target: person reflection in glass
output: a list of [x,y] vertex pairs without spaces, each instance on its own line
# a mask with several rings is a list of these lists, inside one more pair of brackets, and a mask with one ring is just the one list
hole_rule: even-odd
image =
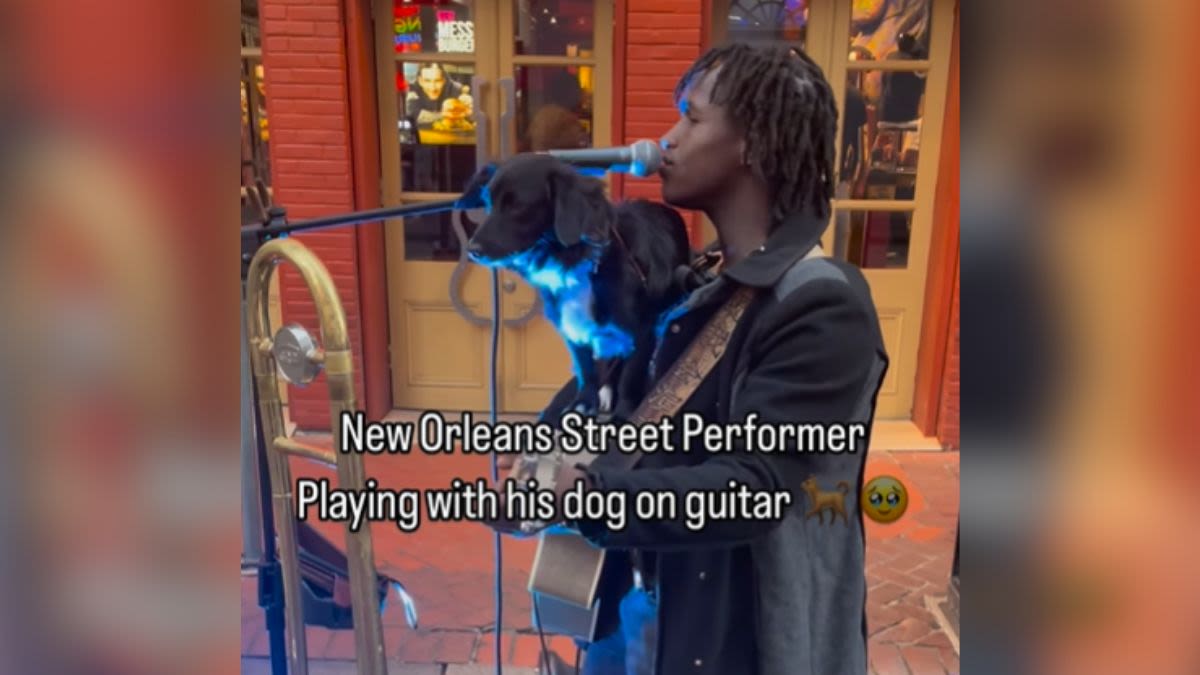
[[577,78],[565,70],[557,70],[548,74],[541,96],[543,103],[534,114],[527,129],[527,139],[522,143],[524,152],[531,150],[536,152],[554,149],[585,148],[591,145],[590,133],[582,123],[583,93]]

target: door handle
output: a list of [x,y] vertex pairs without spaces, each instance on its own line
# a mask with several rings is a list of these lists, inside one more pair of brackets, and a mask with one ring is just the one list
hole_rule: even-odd
[[[455,209],[450,215],[452,229],[459,244],[460,254],[449,281],[449,295],[453,307],[460,316],[471,324],[484,327],[491,325],[493,318],[478,315],[465,304],[462,295],[462,282],[469,260],[467,253],[469,241],[462,220],[464,216],[463,211]],[[488,117],[484,109],[485,101],[484,91],[487,83],[486,78],[476,75],[471,79],[471,87],[475,103],[473,109],[476,125],[476,146],[475,157],[477,170],[487,165],[489,152],[488,141]]]
[[466,305],[462,297],[462,278],[470,261],[467,256],[468,240],[462,220],[464,212],[460,210],[453,210],[451,214],[451,225],[460,246],[460,255],[449,281],[449,293],[452,305],[456,312],[464,319],[477,326],[486,327],[492,325],[492,318],[478,315]]
[[[470,263],[467,253],[469,240],[463,222],[463,210],[454,210],[451,214],[451,225],[460,246],[460,255],[450,278],[449,287],[451,303],[457,313],[471,324],[483,327],[491,326],[493,318],[478,315],[465,304],[462,295],[462,282],[466,267]],[[479,104],[484,98],[483,91],[486,86],[486,79],[477,75],[472,78],[472,88],[476,103],[474,110],[476,121],[476,169],[483,168],[488,162],[488,116]],[[500,83],[505,95],[505,110],[501,115],[500,160],[508,159],[511,155],[510,133],[506,133],[514,118],[515,112],[515,84],[512,78],[503,78]],[[519,317],[502,320],[505,326],[511,328],[519,327],[527,323],[542,311],[542,300],[539,294],[530,309]],[[507,293],[514,293],[518,287],[513,279],[505,279],[501,288]]]
[[[508,77],[498,80],[503,94],[504,109],[500,117],[500,160],[507,160],[513,156],[512,140],[516,135],[516,130],[514,126],[515,114],[515,82],[513,78]],[[504,326],[512,328],[523,326],[542,312],[542,300],[539,293],[529,310],[517,317],[504,320]],[[516,291],[516,282],[511,279],[506,279],[503,285],[503,289],[510,294]]]
[[474,101],[473,110],[476,126],[476,150],[475,157],[477,170],[487,164],[489,152],[489,129],[488,118],[485,108],[485,98],[484,91],[488,81],[480,75],[474,75],[471,81],[472,94]]
[[512,127],[515,114],[515,83],[512,77],[499,79],[499,83],[503,94],[504,109],[500,117],[500,160],[506,160],[512,157],[512,141],[517,131]]

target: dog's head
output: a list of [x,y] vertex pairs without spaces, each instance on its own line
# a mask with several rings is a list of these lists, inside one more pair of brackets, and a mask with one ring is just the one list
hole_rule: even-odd
[[470,239],[467,252],[474,262],[491,266],[511,266],[518,257],[539,248],[552,252],[579,246],[600,246],[607,242],[614,216],[600,181],[581,176],[569,166],[547,155],[530,154],[517,156],[500,166],[491,177],[485,192],[485,200],[488,204],[488,216]]

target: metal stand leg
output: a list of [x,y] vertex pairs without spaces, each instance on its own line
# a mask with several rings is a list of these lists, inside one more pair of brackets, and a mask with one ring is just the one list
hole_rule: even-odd
[[267,459],[259,412],[257,391],[253,384],[247,341],[246,310],[246,286],[243,278],[241,331],[242,351],[242,482],[243,504],[243,561],[258,568],[258,605],[265,610],[266,626],[268,633],[272,675],[287,675],[286,645],[282,577],[276,553],[270,486],[265,468]]

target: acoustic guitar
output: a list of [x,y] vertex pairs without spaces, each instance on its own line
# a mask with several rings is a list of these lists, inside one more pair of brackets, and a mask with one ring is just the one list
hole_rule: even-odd
[[[522,523],[522,528],[526,533],[541,532],[527,587],[536,605],[536,617],[544,631],[566,635],[588,642],[594,641],[600,604],[597,592],[605,558],[605,549],[595,547],[574,530],[541,522]],[[560,467],[567,458],[561,451],[542,455],[523,456],[517,460],[513,475],[519,485],[525,485],[529,479],[536,479],[539,485],[554,485]],[[587,452],[569,457],[573,461],[588,464],[595,457]]]

